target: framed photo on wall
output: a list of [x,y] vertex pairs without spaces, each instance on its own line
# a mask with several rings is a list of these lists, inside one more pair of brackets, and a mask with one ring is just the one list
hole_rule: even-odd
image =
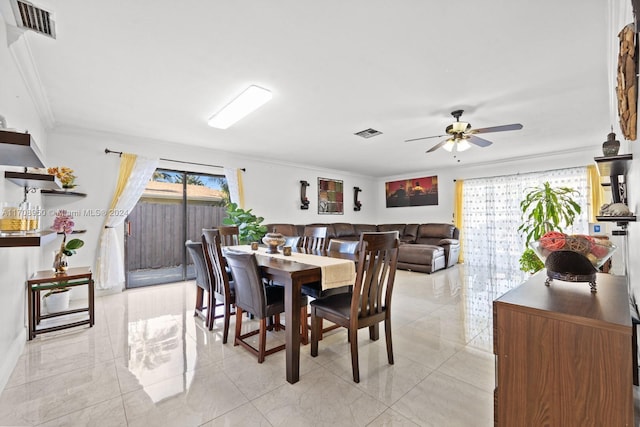
[[324,178],[318,178],[318,214],[343,214],[343,181]]
[[437,176],[425,177],[386,182],[385,185],[386,207],[424,206],[429,205],[438,205],[438,187]]

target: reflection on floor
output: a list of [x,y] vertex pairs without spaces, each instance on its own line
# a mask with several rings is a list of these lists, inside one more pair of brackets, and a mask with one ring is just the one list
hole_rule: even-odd
[[[333,331],[320,342],[318,358],[309,357],[309,346],[302,348],[300,381],[293,386],[285,382],[284,351],[268,357],[262,366],[241,347],[221,343],[222,322],[209,332],[193,314],[195,283],[189,282],[130,290],[96,300],[96,326],[43,335],[28,344],[0,398],[0,425],[23,426],[149,426],[286,425],[377,426],[382,425],[493,426],[494,357],[492,353],[492,300],[523,281],[522,273],[504,273],[487,268],[475,269],[462,265],[430,275],[399,270],[394,293],[393,308],[394,366],[387,364],[384,338],[371,343],[365,330],[359,333],[361,383],[352,382],[349,349],[344,330]],[[284,340],[281,331],[269,334],[269,346]],[[635,389],[636,412],[639,407],[640,393]]]

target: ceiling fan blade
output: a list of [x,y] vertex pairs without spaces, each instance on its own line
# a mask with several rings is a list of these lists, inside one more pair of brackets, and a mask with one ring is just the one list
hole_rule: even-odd
[[523,128],[522,124],[517,123],[513,124],[491,127],[477,129],[473,129],[467,133],[471,134],[486,133],[497,132],[508,131],[519,130]]
[[428,153],[432,152],[442,147],[446,142],[447,144],[448,139],[446,139],[437,144],[425,152]]
[[405,140],[405,142],[410,142],[422,140],[427,139],[435,138],[439,138],[447,136],[448,135],[437,135],[435,136],[431,136],[418,138]]
[[465,139],[468,139],[469,142],[474,144],[480,147],[486,147],[492,144],[492,142],[482,138],[472,135],[467,135],[469,136]]

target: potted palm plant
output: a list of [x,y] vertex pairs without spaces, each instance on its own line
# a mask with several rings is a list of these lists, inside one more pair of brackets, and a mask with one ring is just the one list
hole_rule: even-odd
[[521,270],[530,273],[534,273],[544,268],[544,263],[540,260],[532,249],[528,247],[529,243],[539,239],[546,233],[550,231],[558,231],[563,232],[562,227],[570,227],[581,212],[581,206],[572,199],[580,193],[576,190],[568,187],[551,187],[550,182],[545,182],[542,187],[531,187],[520,204],[523,222],[517,230],[525,235],[525,244],[526,248],[520,259]]

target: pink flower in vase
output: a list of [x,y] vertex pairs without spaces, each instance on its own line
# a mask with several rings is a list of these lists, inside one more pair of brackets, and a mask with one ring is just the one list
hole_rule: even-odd
[[64,233],[66,237],[66,235],[72,232],[75,225],[74,221],[72,216],[68,214],[66,210],[59,210],[55,216],[53,226],[50,228],[58,233]]

